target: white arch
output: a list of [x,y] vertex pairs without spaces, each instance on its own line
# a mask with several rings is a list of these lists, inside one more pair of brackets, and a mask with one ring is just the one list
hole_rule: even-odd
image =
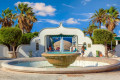
[[[94,45],[94,48],[95,48],[95,46],[96,46],[96,49],[94,49],[92,48],[93,47],[92,45],[92,40],[90,38],[84,35],[83,31],[81,31],[80,29],[77,29],[77,28],[66,28],[66,27],[63,27],[61,23],[59,27],[56,28],[47,28],[40,31],[38,36],[37,37],[35,37],[31,40],[31,42],[30,42],[30,47],[29,48],[30,48],[30,50],[35,51],[36,50],[36,40],[40,40],[40,42],[39,42],[39,48],[40,50],[38,51],[38,54],[44,53],[43,52],[45,52],[46,38],[47,35],[59,35],[59,34],[63,34],[63,35],[76,35],[78,37],[78,44],[81,44],[82,45],[85,41],[87,45],[87,51],[86,52],[87,52],[87,54],[91,53],[91,49],[94,50],[94,51],[92,51],[92,52],[94,52],[93,54],[97,54],[95,53],[95,50],[98,50],[98,47],[100,47],[100,45],[99,46]],[[103,48],[101,50],[103,52],[103,55],[104,55],[104,51]],[[91,45],[91,47],[88,47],[88,44]],[[26,51],[26,50],[23,50],[23,51]],[[103,47],[103,45],[101,45]],[[24,49],[24,48],[21,48]],[[22,47],[22,46],[21,46]],[[25,46],[24,47],[25,47]],[[28,46],[27,46],[28,47]],[[95,55],[94,56],[95,56]]]

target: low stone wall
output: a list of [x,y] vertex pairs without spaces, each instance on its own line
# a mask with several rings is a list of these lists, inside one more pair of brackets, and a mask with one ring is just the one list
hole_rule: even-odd
[[30,47],[30,45],[19,45],[16,50],[17,54],[18,59],[19,58],[24,57],[29,57],[29,51],[32,51]]
[[115,48],[115,56],[120,57],[120,44],[118,44]]
[[6,57],[10,57],[10,54],[8,54],[9,50],[7,46],[1,44],[0,47],[0,57],[2,58]]
[[96,57],[96,51],[97,51],[101,52],[104,57],[105,55],[105,46],[101,44],[92,44],[90,48],[87,48],[87,50],[85,50],[85,52],[84,56],[91,57]]
[[30,44],[25,44],[27,45],[19,45],[16,50],[17,54],[17,57],[20,58],[26,57],[30,57],[31,54],[29,53],[32,52],[32,57],[40,57],[41,55],[39,51],[40,51],[42,50],[38,50],[36,51],[34,47],[33,49],[34,46],[31,47]]
[[82,57],[84,58],[78,57],[77,60],[91,61],[95,61],[109,63],[110,65],[103,66],[93,67],[81,67],[65,68],[44,68],[28,67],[16,66],[13,64],[17,64],[15,63],[22,61],[20,62],[33,61],[45,61],[46,59],[42,57],[35,57],[33,58],[24,58],[16,59],[5,62],[2,63],[2,68],[5,70],[9,70],[23,72],[36,73],[40,73],[45,74],[43,73],[52,74],[72,74],[87,73],[102,72],[114,70],[119,68],[119,64],[120,65],[118,60],[111,59],[107,58],[103,58],[91,57]]

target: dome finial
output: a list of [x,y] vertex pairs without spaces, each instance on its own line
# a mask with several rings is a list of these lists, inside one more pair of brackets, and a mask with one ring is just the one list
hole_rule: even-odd
[[62,26],[62,22],[60,22],[60,26]]
[[62,22],[60,22],[60,27],[64,27],[62,25]]

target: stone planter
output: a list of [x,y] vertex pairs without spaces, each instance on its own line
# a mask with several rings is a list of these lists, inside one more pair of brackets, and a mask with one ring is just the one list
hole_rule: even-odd
[[53,54],[43,53],[42,56],[45,57],[50,64],[54,64],[52,65],[55,66],[57,68],[66,68],[67,67],[74,62],[76,58],[80,55],[79,53],[65,54]]

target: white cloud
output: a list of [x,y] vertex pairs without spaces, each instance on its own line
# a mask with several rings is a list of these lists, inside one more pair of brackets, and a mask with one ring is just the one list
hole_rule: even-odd
[[36,21],[39,22],[44,22],[42,20],[38,20],[40,21]]
[[90,20],[88,19],[78,19],[70,18],[68,19],[63,21],[59,21],[50,19],[40,19],[36,22],[47,22],[53,24],[59,24],[60,22],[68,24],[80,24],[80,20],[82,22],[86,22]]
[[106,4],[107,7],[112,6],[110,4]]
[[107,7],[116,6],[120,6],[120,5],[116,4],[106,4]]
[[49,19],[41,19],[36,22],[47,22],[53,24],[59,24],[60,22],[55,20]]
[[91,20],[89,19],[78,19],[78,21],[81,21],[86,22]]
[[118,34],[119,32],[118,36],[116,37],[120,37],[120,35],[119,34],[120,34],[120,30],[119,29]]
[[106,26],[101,26],[101,29],[106,29]]
[[119,32],[120,34],[120,29]]
[[92,0],[82,0],[81,3],[81,4],[85,5]]
[[17,5],[21,3],[29,4],[27,5],[33,8],[33,13],[34,11],[36,15],[41,16],[47,16],[47,15],[51,16],[55,15],[55,11],[57,10],[50,5],[46,5],[45,3],[40,3],[26,2],[19,2],[15,3],[15,6],[19,6]]
[[[118,14],[120,16],[120,13]],[[120,11],[119,11],[120,12]]]
[[68,18],[70,19],[66,20],[66,23],[69,24],[80,24],[77,19],[72,18]]
[[93,16],[94,13],[83,13],[80,15],[83,15],[89,18]]
[[72,13],[75,15],[82,15],[87,17],[88,18],[92,17],[94,13],[80,13],[82,14]]
[[59,22],[55,20],[46,19],[48,20],[45,21],[53,24],[59,24]]
[[72,8],[75,8],[73,6],[69,5],[63,3],[62,5]]

